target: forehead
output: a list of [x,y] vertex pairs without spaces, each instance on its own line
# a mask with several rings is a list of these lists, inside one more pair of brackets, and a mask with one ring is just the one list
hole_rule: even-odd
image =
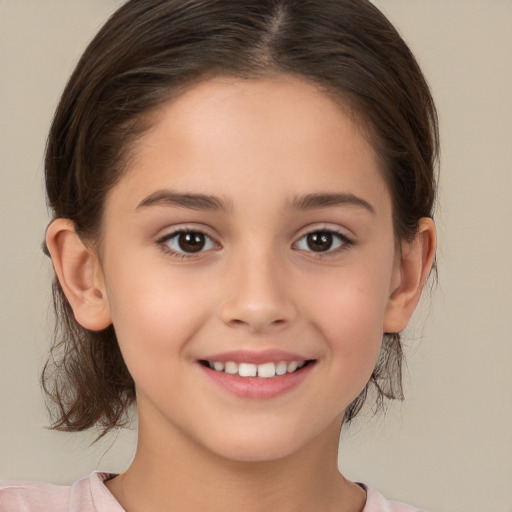
[[219,194],[219,187],[223,188],[220,192],[237,194],[233,184],[254,189],[254,193],[262,185],[294,194],[308,194],[313,186],[319,193],[338,188],[340,192],[356,193],[367,187],[387,199],[388,194],[380,172],[376,154],[350,111],[315,85],[288,75],[278,75],[270,78],[245,80],[229,77],[220,77],[197,84],[159,108],[154,114],[152,126],[134,146],[127,175],[120,183],[132,181],[131,190],[126,190],[125,194],[148,195],[158,188],[193,188],[194,192]]
[[[277,74],[269,77],[258,79],[244,79],[227,76],[222,76],[193,85],[153,112],[153,128],[146,133],[146,137],[152,137],[165,126],[170,136],[170,129],[174,128],[173,136],[181,135],[183,140],[201,137],[205,142],[211,140],[218,144],[217,136],[231,135],[230,140],[236,142],[248,137],[256,143],[262,143],[269,140],[280,141],[292,140],[317,141],[325,138],[326,131],[334,135],[347,136],[347,126],[365,140],[364,131],[359,129],[363,124],[343,100],[322,89],[320,85],[286,74]],[[144,137],[138,146],[141,149],[144,145]]]

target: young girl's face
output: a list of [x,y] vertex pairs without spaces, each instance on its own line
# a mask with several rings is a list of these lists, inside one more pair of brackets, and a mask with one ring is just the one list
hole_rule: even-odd
[[217,79],[199,84],[159,110],[156,125],[135,145],[128,170],[108,196],[102,230],[101,263],[98,280],[127,365],[136,384],[140,433],[148,441],[164,447],[168,440],[179,440],[235,460],[272,460],[337,437],[344,411],[367,383],[377,359],[383,333],[397,328],[397,312],[394,298],[400,286],[400,261],[395,250],[390,194],[379,169],[375,153],[352,118],[316,87],[286,75],[264,80]]

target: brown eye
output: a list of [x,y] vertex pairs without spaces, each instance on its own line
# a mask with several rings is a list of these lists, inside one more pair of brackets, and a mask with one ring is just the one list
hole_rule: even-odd
[[307,235],[307,244],[310,249],[315,252],[323,252],[328,250],[332,248],[333,242],[333,234],[328,232],[318,232]]
[[207,235],[198,231],[179,231],[159,241],[162,244],[166,246],[171,252],[179,254],[191,254],[198,253],[213,249],[217,247],[216,243]]
[[196,233],[186,232],[178,235],[178,244],[181,250],[185,252],[195,253],[200,251],[204,248],[205,244],[205,236],[201,233]]
[[334,231],[329,231],[326,230],[322,231],[315,231],[307,234],[300,238],[296,245],[297,249],[308,252],[314,252],[318,253],[333,252],[342,247],[351,243],[349,239],[343,235]]

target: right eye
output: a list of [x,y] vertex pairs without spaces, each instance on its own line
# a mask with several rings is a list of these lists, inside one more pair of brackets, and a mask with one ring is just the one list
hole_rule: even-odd
[[215,241],[206,234],[199,231],[187,230],[180,230],[166,236],[158,242],[163,245],[165,250],[175,254],[185,256],[214,249],[218,247]]

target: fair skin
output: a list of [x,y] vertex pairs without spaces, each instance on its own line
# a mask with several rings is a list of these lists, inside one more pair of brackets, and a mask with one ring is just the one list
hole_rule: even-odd
[[[92,330],[114,324],[124,359],[136,384],[139,425],[137,453],[129,469],[106,485],[128,512],[177,510],[195,511],[318,511],[361,512],[365,502],[364,491],[338,473],[337,444],[345,409],[364,387],[376,363],[383,332],[401,332],[412,314],[433,261],[436,234],[431,219],[422,219],[416,240],[397,249],[393,232],[391,199],[373,150],[353,119],[314,86],[285,75],[261,80],[216,79],[199,84],[160,109],[154,126],[135,144],[128,170],[107,196],[99,251],[92,250],[77,237],[72,223],[62,218],[51,223],[47,240],[58,276],[80,324]],[[262,372],[250,377],[226,372],[235,362],[240,372]],[[286,374],[271,377],[284,364]]]

